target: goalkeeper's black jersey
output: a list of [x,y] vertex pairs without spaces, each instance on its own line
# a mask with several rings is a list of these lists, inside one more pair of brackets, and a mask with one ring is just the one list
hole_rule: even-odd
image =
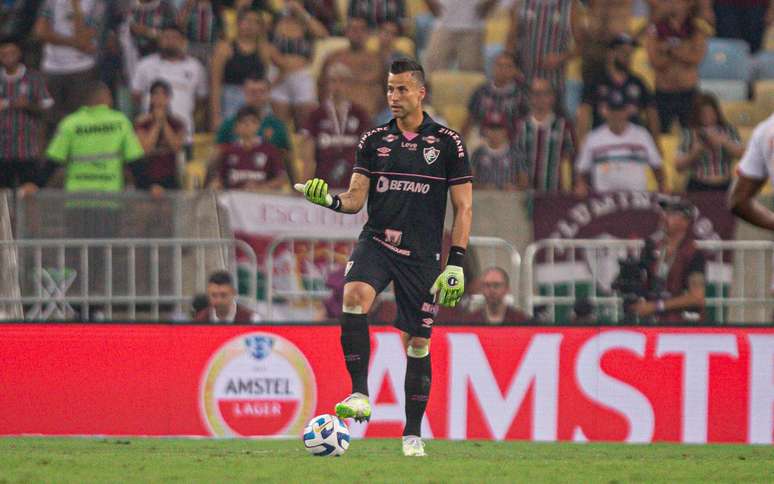
[[421,263],[439,264],[448,189],[451,185],[473,182],[467,153],[460,134],[435,122],[430,116],[425,113],[417,133],[401,132],[395,120],[371,130],[363,135],[358,146],[354,172],[370,177],[370,187],[368,197],[368,220],[359,238],[374,240],[386,249],[409,260]]

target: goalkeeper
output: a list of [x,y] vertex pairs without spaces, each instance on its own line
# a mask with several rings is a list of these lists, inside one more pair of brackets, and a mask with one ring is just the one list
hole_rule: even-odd
[[[368,220],[346,266],[341,325],[341,342],[346,366],[352,381],[352,394],[336,405],[336,414],[343,418],[353,418],[358,421],[368,420],[371,415],[367,382],[370,352],[370,343],[367,316],[377,296],[390,282],[394,283],[397,308],[396,327],[400,330],[407,355],[405,386],[406,423],[403,434],[403,454],[409,456],[425,456],[420,429],[429,394],[431,381],[430,338],[438,304],[454,308],[464,292],[463,262],[468,241],[472,217],[472,178],[467,155],[460,135],[437,123],[422,110],[422,101],[426,94],[424,73],[420,64],[410,60],[398,60],[392,63],[388,77],[387,98],[393,117],[391,121],[366,133],[361,139],[356,152],[356,162],[348,191],[332,196],[324,179],[314,179],[295,186],[309,201],[342,213],[358,213],[368,199]],[[452,245],[445,267],[441,272],[441,246],[448,193],[450,193],[454,213]]]

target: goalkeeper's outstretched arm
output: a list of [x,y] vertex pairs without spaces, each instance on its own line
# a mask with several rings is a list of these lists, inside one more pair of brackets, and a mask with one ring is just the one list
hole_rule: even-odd
[[314,178],[303,183],[297,183],[294,188],[303,194],[308,201],[331,209],[338,212],[353,214],[358,212],[362,209],[366,202],[370,185],[370,180],[367,176],[353,172],[350,183],[349,189],[345,192],[338,195],[330,195],[328,192],[328,186],[326,182],[319,178]]

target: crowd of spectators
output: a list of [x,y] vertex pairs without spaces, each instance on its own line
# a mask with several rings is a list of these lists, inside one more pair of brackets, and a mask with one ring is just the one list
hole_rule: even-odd
[[[26,194],[51,181],[45,151],[62,119],[87,105],[94,79],[106,82],[120,110],[132,120],[145,155],[145,171],[129,183],[159,193],[164,189],[180,189],[185,164],[194,158],[194,135],[201,132],[216,133],[213,152],[205,156],[210,186],[285,190],[298,178],[319,175],[329,177],[333,187],[346,187],[355,139],[367,129],[387,119],[383,88],[390,61],[405,55],[422,59],[431,79],[437,71],[485,72],[488,78],[465,99],[467,111],[456,127],[466,136],[479,189],[561,191],[582,195],[591,190],[646,189],[644,169],[652,167],[658,191],[682,190],[664,183],[660,168],[663,159],[674,160],[674,170],[687,175],[687,190],[721,190],[729,185],[733,163],[744,148],[738,131],[726,121],[718,98],[700,90],[699,68],[712,35],[744,39],[753,53],[762,49],[765,30],[774,18],[769,0],[738,2],[702,0],[426,0],[422,1],[248,0],[9,0],[0,4],[0,122],[9,129],[0,130],[0,184]],[[241,157],[258,146],[271,154],[265,165],[246,163],[269,183],[230,183],[222,167],[226,157]],[[582,84],[577,111],[568,112],[568,68],[572,61],[579,63]],[[498,17],[509,20],[500,45],[487,45],[487,28]],[[631,65],[637,50],[645,53],[653,77],[644,80]],[[627,152],[599,160],[599,153],[624,140],[633,144]],[[664,154],[661,137],[681,132],[678,152]],[[611,182],[611,174],[638,165],[638,175],[622,184]],[[236,133],[240,124],[259,126],[252,141]],[[447,106],[429,104],[427,109],[442,119]],[[417,4],[428,13],[416,17]]]
[[[567,193],[582,197],[595,190],[725,191],[731,182],[733,166],[744,150],[743,136],[726,118],[719,98],[701,89],[700,67],[713,36],[743,39],[753,54],[764,49],[764,31],[774,20],[774,0],[673,0],[7,0],[0,3],[0,188],[10,187],[23,197],[46,185],[73,191],[120,191],[131,185],[157,196],[182,187],[186,164],[195,160],[206,165],[206,186],[215,189],[289,191],[294,182],[318,175],[340,190],[347,186],[359,137],[368,129],[389,119],[384,90],[388,67],[394,59],[408,55],[424,62],[428,75],[427,111],[443,123],[447,114],[466,138],[478,189]],[[455,100],[466,108],[463,117],[432,100],[434,74],[457,71],[485,79]],[[484,273],[484,285],[494,291],[507,283],[507,274],[495,270]],[[479,318],[501,318],[505,306],[488,297]],[[684,187],[666,182],[665,162],[688,181]],[[487,43],[488,31],[493,24],[507,25],[499,44]],[[195,151],[197,135],[211,136],[211,149],[204,155]],[[637,54],[648,64],[649,78],[632,65]],[[666,136],[680,137],[675,147],[662,142]],[[573,82],[582,86],[572,104]]]

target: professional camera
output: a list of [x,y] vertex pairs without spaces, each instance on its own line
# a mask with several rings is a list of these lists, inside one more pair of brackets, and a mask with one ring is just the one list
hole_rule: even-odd
[[655,244],[653,240],[647,239],[644,247],[639,257],[631,255],[619,260],[619,272],[611,286],[614,291],[622,297],[625,321],[630,322],[636,319],[632,307],[639,299],[653,300],[658,298],[661,291],[658,279],[652,271],[656,258],[655,253]]

